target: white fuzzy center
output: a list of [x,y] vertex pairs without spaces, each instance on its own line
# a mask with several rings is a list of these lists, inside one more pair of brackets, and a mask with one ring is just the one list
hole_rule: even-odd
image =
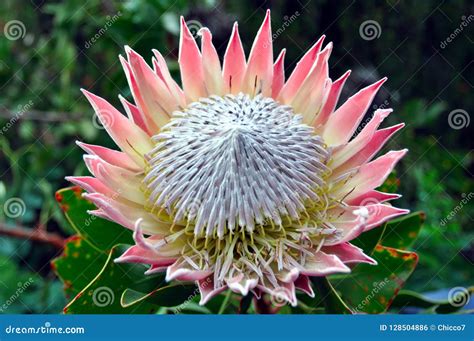
[[252,98],[245,94],[221,96],[213,96],[191,104],[184,112],[175,112],[171,121],[153,139],[157,145],[147,157],[148,167],[144,182],[148,199],[148,205],[153,209],[164,209],[173,216],[174,222],[194,225],[194,235],[225,237],[227,231],[234,231],[239,227],[251,233],[257,225],[281,225],[283,219],[298,220],[308,201],[318,201],[318,189],[325,185],[323,175],[327,170],[326,163],[329,157],[329,153],[320,137],[314,134],[313,128],[303,123],[300,115],[295,115],[290,107],[281,105],[270,98],[259,96]]

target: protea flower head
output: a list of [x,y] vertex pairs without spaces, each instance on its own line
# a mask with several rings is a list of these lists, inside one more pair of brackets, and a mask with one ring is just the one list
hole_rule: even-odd
[[236,23],[221,65],[208,28],[200,30],[200,49],[182,17],[179,56],[182,87],[171,78],[164,57],[155,49],[151,68],[140,55],[126,46],[127,59],[120,57],[135,104],[121,97],[127,118],[103,99],[83,89],[103,125],[121,151],[112,150],[99,146],[78,143],[86,152],[84,160],[93,177],[71,177],[67,179],[88,191],[85,196],[99,208],[90,214],[114,221],[134,231],[134,244],[116,262],[136,262],[150,265],[147,274],[165,271],[167,281],[196,281],[201,291],[201,305],[226,288],[243,295],[265,293],[282,296],[293,305],[297,304],[295,288],[314,296],[308,277],[350,272],[350,263],[376,263],[349,241],[395,216],[408,212],[385,203],[400,196],[376,191],[407,150],[392,151],[371,161],[384,144],[403,124],[383,129],[377,128],[392,109],[377,110],[357,135],[353,136],[385,78],[359,91],[336,109],[341,90],[350,72],[333,81],[329,76],[328,63],[333,43],[323,46],[323,35],[300,60],[286,81],[284,71],[284,49],[274,63],[269,10],[246,59]]

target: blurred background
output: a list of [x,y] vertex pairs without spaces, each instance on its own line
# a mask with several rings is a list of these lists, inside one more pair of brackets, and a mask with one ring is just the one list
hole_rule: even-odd
[[[218,52],[223,56],[234,20],[238,20],[241,37],[248,53],[266,9],[271,8],[275,55],[283,48],[287,49],[285,64],[287,76],[304,53],[322,33],[335,43],[330,63],[330,75],[335,80],[348,69],[352,70],[342,99],[386,75],[389,79],[373,104],[372,109],[392,107],[394,111],[385,127],[404,120],[406,126],[386,149],[410,148],[409,155],[398,165],[395,183],[403,195],[396,206],[426,212],[426,222],[415,248],[421,260],[406,287],[423,293],[458,286],[466,287],[473,284],[474,233],[473,130],[473,105],[474,7],[471,1],[344,1],[316,0],[277,1],[91,0],[46,1],[38,0],[3,0],[0,5],[0,302],[10,302],[0,307],[2,313],[59,313],[65,303],[62,286],[51,270],[49,261],[61,252],[62,240],[73,234],[54,199],[55,191],[68,185],[65,175],[87,175],[76,140],[113,147],[79,89],[83,87],[109,100],[119,108],[118,94],[131,98],[118,58],[128,44],[151,62],[151,48],[159,49],[167,59],[174,77],[179,80],[177,65],[179,25],[179,16],[183,15],[194,33],[205,25],[211,29]],[[24,289],[21,297],[13,296],[19,288]]]

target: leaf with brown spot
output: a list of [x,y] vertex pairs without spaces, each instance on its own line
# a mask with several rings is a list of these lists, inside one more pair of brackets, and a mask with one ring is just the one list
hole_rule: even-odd
[[425,219],[425,214],[422,212],[416,212],[393,220],[386,224],[384,233],[379,244],[390,247],[405,250],[413,245],[420,231]]
[[76,232],[87,242],[99,250],[110,250],[114,245],[121,244],[133,244],[132,232],[118,224],[89,214],[87,211],[97,209],[94,205],[82,197],[83,192],[78,186],[60,189],[56,194],[56,198],[58,202],[63,210],[66,217]]
[[145,301],[140,301],[125,307],[121,305],[121,298],[124,292],[130,289],[140,292],[150,292],[165,284],[163,275],[148,276],[144,275],[145,267],[139,264],[121,264],[114,263],[114,259],[118,258],[124,251],[122,246],[117,245],[108,253],[106,261],[103,267],[87,286],[82,289],[76,296],[64,309],[64,313],[73,314],[143,314],[156,313],[158,306]]
[[52,268],[64,284],[64,290],[67,298],[71,299],[79,293],[83,288],[87,286],[100,271],[107,260],[107,254],[99,251],[83,240],[82,237],[76,235],[67,240],[62,254],[51,262]]
[[340,294],[345,303],[355,312],[376,314],[386,312],[391,303],[415,268],[418,261],[418,257],[416,253],[396,249],[378,245],[374,250],[372,257],[379,263],[376,266],[362,263],[355,266],[350,274],[344,275],[336,275],[330,276],[330,281],[333,286]]

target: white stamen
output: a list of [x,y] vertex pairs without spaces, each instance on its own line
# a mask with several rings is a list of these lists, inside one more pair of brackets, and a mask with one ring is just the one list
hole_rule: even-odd
[[307,200],[318,200],[317,190],[326,184],[323,175],[328,169],[326,165],[330,154],[321,138],[315,135],[312,127],[302,123],[302,117],[293,113],[292,109],[260,95],[252,98],[242,93],[223,97],[212,96],[190,105],[185,111],[175,112],[172,121],[162,128],[161,132],[153,137],[156,146],[146,158],[149,166],[144,180],[149,206],[154,210],[165,209],[173,214],[175,223],[186,220],[193,225],[195,235],[216,236],[222,239],[228,230],[234,231],[237,226],[248,232],[253,232],[256,226],[263,225],[268,219],[279,225],[287,218],[298,220]]

